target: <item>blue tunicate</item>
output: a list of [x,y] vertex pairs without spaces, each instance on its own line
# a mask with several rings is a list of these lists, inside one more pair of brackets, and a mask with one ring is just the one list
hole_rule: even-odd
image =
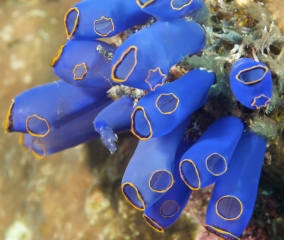
[[228,239],[232,240],[239,239],[239,237],[245,229],[251,217],[254,207],[257,195],[258,185],[266,148],[266,141],[262,138],[246,129],[238,144],[228,167],[228,171],[218,179],[214,187],[213,192],[208,207],[206,215],[206,224],[205,228],[209,231],[224,239]]
[[213,183],[222,175],[227,171],[228,165],[243,131],[244,126],[241,120],[235,117],[227,116],[216,121],[205,131],[194,145],[182,156],[180,164],[180,172],[181,176],[190,189],[195,190],[206,187]]
[[130,116],[133,111],[133,99],[129,97],[125,96],[118,99],[108,106],[101,111],[95,119],[94,124],[95,130],[100,134],[103,144],[108,148],[111,153],[115,152],[117,148],[115,143],[118,139],[116,133],[122,132],[130,129],[131,124],[131,120]]
[[22,134],[20,140],[20,144],[27,148],[31,150],[34,155],[38,158],[43,158],[43,157],[78,145],[99,138],[99,134],[94,130],[92,122],[93,120],[102,109],[113,101],[109,98],[106,103],[97,106],[87,113],[77,117],[60,128],[55,130],[51,132],[47,135],[43,137],[35,137],[28,134]]
[[168,133],[198,109],[203,106],[206,101],[211,86],[215,81],[215,74],[206,70],[194,69],[177,80],[171,83],[164,85],[149,93],[139,101],[131,117],[132,121],[131,131],[140,139],[143,140],[162,136]]
[[124,174],[122,181],[122,191],[125,197],[130,203],[134,207],[139,210],[144,210],[146,206],[150,206],[163,196],[161,194],[166,192],[173,186],[174,182],[173,176],[175,155],[185,130],[188,124],[189,120],[187,119],[168,134],[162,137],[152,139],[145,141],[139,141],[139,142],[134,154],[131,159]]
[[[159,86],[163,85],[166,80],[169,71],[172,66],[182,60],[185,56],[199,53],[205,45],[205,35],[204,31],[200,25],[192,21],[188,21],[183,19],[177,19],[170,21],[159,21],[151,25],[150,27],[143,29],[129,37],[116,51],[113,58],[112,77],[113,82],[122,83],[127,86],[148,90],[154,90]],[[177,36],[184,36],[182,37],[175,37]]]
[[143,216],[146,222],[154,229],[159,232],[163,232],[165,228],[169,227],[171,225],[178,219],[187,203],[190,197],[191,191],[185,184],[181,178],[179,172],[179,162],[181,157],[188,148],[193,144],[193,140],[184,138],[178,149],[175,157],[174,166],[174,170],[173,174],[174,182],[173,186],[165,193],[163,195],[157,202],[150,206],[146,206]]
[[111,63],[111,58],[115,50],[113,46],[103,42],[94,40],[95,41],[88,41],[72,39],[67,42],[65,46],[62,46],[57,55],[53,60],[51,64],[53,66],[55,74],[60,78],[65,81],[72,85],[80,87],[111,87],[113,84],[110,79]]
[[90,0],[86,0],[77,3],[71,8],[68,11],[65,16],[65,25],[67,37],[72,38],[70,37],[92,40],[103,37],[110,37],[115,35],[135,25],[142,24],[146,22],[151,16],[140,10],[140,9],[135,2],[135,0],[131,1],[119,0],[112,0],[100,1]]
[[[214,118],[230,113],[250,122],[257,113],[250,116],[242,112],[238,105],[225,107],[226,112],[219,112],[227,103],[227,99],[216,95],[226,90],[220,83],[212,86],[215,82],[215,74],[209,70],[195,69],[176,80],[177,75],[184,74],[183,58],[196,54],[204,55],[200,60],[210,64],[212,59],[205,59],[211,48],[207,48],[205,55],[201,53],[206,41],[205,32],[199,24],[205,24],[208,11],[203,0],[82,0],[67,11],[64,21],[68,42],[60,48],[57,55],[52,61],[54,71],[62,80],[26,91],[15,98],[10,107],[5,123],[5,131],[22,131],[20,143],[39,158],[100,137],[104,145],[113,153],[116,149],[117,133],[130,129],[141,140],[127,168],[122,181],[122,191],[127,200],[136,208],[144,211],[144,218],[150,226],[161,232],[177,220],[188,200],[191,190],[185,183],[196,189],[215,182],[215,187],[207,212],[206,229],[224,239],[237,239],[245,228],[253,210],[262,161],[265,149],[265,140],[246,130],[236,148],[244,124],[239,119],[232,117],[221,118],[212,124],[182,158],[185,148],[179,148],[182,139],[202,133],[212,113]],[[244,57],[233,64],[230,75],[231,87],[238,100],[247,107],[256,110],[268,105],[272,96],[272,77],[267,65]],[[125,95],[135,97],[132,99],[124,96],[114,101],[106,96],[107,91],[114,98]],[[214,96],[202,111],[192,114]],[[192,128],[186,129],[191,116]],[[182,159],[181,174],[179,174],[180,157]],[[108,91],[113,86],[121,83],[126,86],[118,85]],[[238,40],[243,37],[237,34]]]
[[259,109],[265,107],[270,103],[272,95],[272,78],[271,73],[268,67],[263,63],[255,61],[249,58],[242,58],[235,62],[232,67],[230,73],[230,82],[231,88],[234,94],[239,101],[245,106],[252,109]]
[[102,105],[109,101],[106,95],[106,88],[80,88],[74,87],[67,83],[61,80],[55,82],[32,88],[16,96],[7,115],[5,126],[7,132],[19,132],[28,133],[36,137],[43,137],[54,130],[59,128],[79,116],[91,111],[94,107]]

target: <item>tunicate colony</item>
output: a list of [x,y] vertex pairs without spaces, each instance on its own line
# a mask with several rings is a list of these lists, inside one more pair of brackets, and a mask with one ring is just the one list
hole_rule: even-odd
[[[142,211],[145,221],[158,232],[162,232],[177,220],[189,200],[191,192],[216,183],[207,210],[205,228],[223,239],[239,239],[251,217],[257,195],[258,184],[266,147],[266,140],[250,131],[239,118],[231,116],[222,117],[208,127],[197,141],[186,134],[191,115],[208,101],[210,89],[216,81],[215,74],[209,69],[193,69],[175,81],[167,82],[170,68],[182,60],[185,56],[199,54],[206,44],[204,29],[192,19],[200,20],[204,15],[206,8],[202,0],[85,0],[74,5],[67,13],[64,20],[68,39],[67,43],[61,47],[51,64],[55,73],[61,80],[27,90],[19,95],[12,101],[5,124],[5,132],[22,132],[20,143],[30,150],[39,158],[101,137],[103,143],[113,153],[116,149],[117,133],[130,130],[140,140],[135,152],[129,163],[122,180],[122,192],[129,203],[135,208]],[[245,107],[255,110],[266,107],[269,103],[272,96],[272,78],[268,67],[264,64],[248,58],[241,58],[233,64],[230,74],[230,86],[235,96]],[[112,87],[120,84],[134,88],[142,89],[145,94],[135,105],[132,97],[124,96],[115,100],[108,97],[106,92]],[[108,43],[96,39],[114,36],[136,25],[145,24],[154,16],[155,21],[131,35],[117,49]]]

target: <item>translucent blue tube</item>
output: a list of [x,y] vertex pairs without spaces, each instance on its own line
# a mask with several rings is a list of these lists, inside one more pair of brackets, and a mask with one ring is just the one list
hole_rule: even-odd
[[110,78],[111,64],[111,59],[115,49],[114,47],[106,43],[99,41],[94,40],[92,41],[81,40],[71,39],[59,50],[56,57],[52,61],[51,65],[54,69],[54,72],[58,77],[72,85],[80,87],[108,87],[110,88],[113,84]]
[[174,163],[175,155],[184,133],[188,124],[189,120],[185,120],[185,121],[168,134],[162,137],[152,139],[145,141],[140,141],[133,156],[130,161],[124,174],[122,181],[122,191],[125,197],[132,206],[139,210],[144,210],[146,206],[150,206],[162,197],[163,193],[167,192],[174,184],[173,171],[174,173]]
[[178,149],[175,157],[174,166],[174,174],[173,172],[174,183],[171,189],[170,189],[156,202],[152,206],[147,206],[144,212],[143,216],[146,222],[154,229],[159,232],[163,232],[165,228],[169,227],[171,225],[178,219],[187,203],[190,197],[191,191],[185,184],[181,178],[179,172],[179,162],[181,157],[184,153],[194,142],[190,139],[186,139],[188,140],[183,140]]
[[78,88],[70,85],[62,80],[47,84],[30,89],[18,95],[13,101],[6,117],[5,130],[8,132],[19,132],[28,133],[33,136],[38,137],[43,137],[56,129],[57,129],[81,115],[85,114],[93,109],[97,106],[107,103],[109,100],[106,95],[106,88]]
[[112,100],[108,98],[108,102],[105,103],[93,108],[91,111],[74,119],[58,129],[41,138],[32,136],[28,134],[22,134],[19,141],[22,146],[31,150],[35,157],[40,158],[40,159],[46,156],[78,145],[99,138],[99,134],[95,131],[92,122],[93,120],[102,109],[112,102]]
[[177,80],[173,82],[160,87],[154,91],[149,93],[139,101],[131,117],[132,119],[132,123],[131,130],[135,136],[142,140],[163,136],[171,131],[179,124],[192,114],[196,110],[203,106],[206,101],[209,90],[211,86],[215,81],[215,74],[206,70],[194,69]]
[[228,165],[234,152],[240,138],[243,132],[244,126],[241,120],[235,117],[227,116],[220,119],[211,124],[194,145],[182,156],[180,164],[180,173],[182,178],[191,190],[197,190],[208,186],[213,183],[222,175],[226,173]]
[[146,22],[151,17],[143,11],[142,12],[135,2],[135,0],[128,1],[122,0],[86,0],[77,3],[71,8],[66,12],[64,23],[65,23],[66,33],[68,38],[72,37],[93,40],[97,38],[106,37],[110,37],[122,32],[127,29],[136,25],[142,24]]
[[266,141],[257,135],[247,130],[243,134],[237,146],[226,173],[218,179],[215,185],[206,215],[206,224],[205,228],[209,231],[224,239],[234,240],[235,239],[239,239],[239,237],[245,229],[248,223],[253,211],[257,195],[258,185],[266,148]]
[[255,61],[249,58],[242,58],[235,62],[232,67],[230,73],[230,84],[233,92],[237,99],[244,105],[249,108],[254,109],[259,109],[265,107],[270,103],[272,95],[272,78],[271,73],[268,67],[263,63]]
[[136,2],[141,9],[146,12],[158,19],[166,19],[166,20],[183,17],[187,15],[204,7],[204,3],[203,0],[136,0]]
[[172,66],[182,60],[185,56],[199,53],[205,45],[205,34],[200,25],[192,21],[188,21],[183,19],[176,19],[171,21],[159,21],[153,24],[149,27],[143,29],[129,37],[117,50],[114,54],[112,72],[112,80],[128,86],[149,90],[155,90],[157,86],[161,86],[165,81],[169,71]]
[[122,132],[130,129],[131,123],[131,119],[130,117],[133,111],[133,98],[125,96],[118,99],[102,110],[95,119],[94,124],[95,130],[100,134],[103,144],[108,148],[111,153],[115,152],[117,148],[115,143],[118,138],[116,133]]

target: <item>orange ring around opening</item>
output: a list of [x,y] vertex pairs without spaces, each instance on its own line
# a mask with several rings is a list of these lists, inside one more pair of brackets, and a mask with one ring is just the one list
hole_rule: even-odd
[[[196,166],[192,160],[188,159],[185,159],[181,161],[179,166],[180,174],[181,177],[185,184],[192,190],[199,190],[201,186],[200,176]],[[190,185],[184,177],[183,174],[181,167],[184,162],[188,162],[192,164],[195,170],[196,174],[198,178],[198,187],[196,187],[196,188]]]
[[[154,172],[153,172],[150,177],[148,183],[149,188],[153,191],[155,192],[162,193],[166,192],[167,191],[172,187],[174,183],[174,179],[172,173],[167,170],[158,170]],[[166,172],[170,175],[171,181],[170,185],[165,189],[163,190],[156,190],[151,187],[151,180],[154,174],[158,172]]]
[[[123,52],[123,53],[117,62],[113,65],[111,73],[111,76],[114,82],[123,82],[127,81],[127,80],[134,70],[137,64],[137,54],[138,48],[135,46],[130,46],[127,50]],[[130,71],[126,77],[125,78],[125,79],[116,78],[115,75],[115,71],[117,66],[122,62],[124,58],[131,50],[134,50],[134,59],[135,57],[134,63]]]
[[[148,118],[148,117],[143,107],[139,106],[135,108],[131,115],[131,131],[135,136],[141,140],[147,140],[151,138],[153,134],[152,127],[149,119]],[[135,131],[134,126],[134,116],[136,112],[137,111],[139,110],[142,110],[145,118],[148,123],[148,124],[150,128],[150,133],[148,137],[142,137],[138,135]]]
[[[43,159],[46,155],[46,149],[44,144],[38,139],[33,139],[35,140],[32,140],[30,144],[30,148],[32,152],[32,153],[35,157],[39,159]],[[38,141],[38,145],[39,143],[43,148],[43,155],[40,155],[34,151],[32,145],[33,147],[33,143],[36,141]]]
[[180,10],[187,6],[189,6],[192,2],[192,0],[191,0],[187,3],[178,8],[177,8],[173,6],[173,1],[175,0],[171,0],[171,8],[175,10]]
[[[129,182],[125,182],[122,186],[122,192],[126,200],[136,209],[142,211],[144,211],[146,207],[144,202],[143,198],[138,190],[135,185]],[[143,208],[141,208],[134,204],[128,197],[124,191],[124,189],[126,185],[128,185],[134,188],[136,192],[138,199],[142,202]]]
[[[243,205],[240,199],[234,196],[230,195],[225,195],[227,196],[224,196],[219,199],[218,200],[216,203],[215,207],[215,211],[218,216],[223,219],[229,221],[231,221],[239,219],[243,212]],[[239,215],[233,218],[227,218],[221,215],[218,210],[218,205],[221,200],[225,198],[229,198],[228,197],[236,199],[240,204],[241,208],[241,210],[239,214],[237,214]]]
[[[179,101],[180,101],[178,97],[174,94],[172,93],[167,93],[169,94],[163,93],[165,94],[160,94],[156,100],[155,105],[157,109],[158,109],[160,113],[165,114],[171,114],[176,111],[177,107],[178,109]],[[167,112],[162,112],[160,108],[158,107],[158,103],[159,99],[163,96],[169,96],[167,95],[171,95],[177,100],[175,108],[171,111]]]
[[[227,162],[225,157],[218,153],[213,153],[211,154],[207,157],[205,161],[207,163],[205,164],[208,171],[215,176],[219,176],[223,174],[227,171]],[[225,170],[222,172],[218,174],[216,174],[209,170],[208,166],[207,162],[208,164],[208,159],[213,155],[218,155],[224,160],[225,166]]]
[[[154,220],[148,216],[144,213],[143,216],[144,219],[148,225],[156,231],[161,233],[164,232],[164,229]],[[158,227],[155,227],[156,226]]]
[[59,50],[58,50],[56,55],[52,60],[50,64],[51,67],[54,67],[59,60],[61,56],[66,45],[64,44],[60,46]]
[[[158,68],[148,70],[148,74],[146,80],[145,78],[145,82],[149,85],[151,90],[153,91],[154,90],[159,86],[162,86],[164,84],[164,80],[165,80],[167,76],[163,73],[162,72],[161,68],[160,67],[156,67]],[[153,87],[151,83],[148,81],[150,77],[151,72],[156,72],[159,71],[159,73],[163,78],[162,77],[162,82],[157,84]]]
[[[242,70],[238,72],[237,76],[236,74],[236,79],[242,83],[246,85],[250,85],[256,83],[257,83],[263,80],[264,76],[265,77],[269,70],[268,67],[260,65],[256,65],[258,66],[255,66],[248,68]],[[245,83],[247,82],[245,82],[239,78],[242,73],[249,71],[250,70],[255,69],[258,68],[262,68],[266,71],[265,72],[262,77],[258,79],[251,82]]]
[[154,2],[156,1],[154,0],[150,0],[143,4],[140,4],[142,3],[138,0],[136,0],[136,2],[140,8],[143,8]]
[[[254,98],[254,99],[251,105],[252,107],[256,107],[256,109],[260,109],[261,107],[265,107],[270,103],[271,99],[272,98],[268,98],[266,95],[262,94],[258,96]],[[257,100],[258,99],[262,97],[267,98],[267,101],[263,104],[265,105],[259,105],[261,106],[255,105],[255,104]]]
[[[214,231],[218,233],[223,234],[229,235],[237,240],[239,240],[241,239],[231,233],[218,228],[214,227],[210,225],[204,225],[204,227],[207,231],[216,235],[212,230],[212,232],[207,229],[209,228],[210,230],[210,228],[214,230]],[[222,237],[222,234],[221,236],[217,235],[217,236]]]
[[[79,18],[79,9],[75,7],[76,8],[70,8],[67,12],[64,17],[64,21],[65,31],[68,39],[70,39],[73,35],[76,30],[78,24]],[[67,19],[67,17],[70,12],[73,11],[74,9],[77,13],[77,14],[74,25],[73,26],[71,33],[68,32],[67,23],[66,25]]]
[[[174,216],[180,209],[180,206],[177,201],[173,200],[168,200],[166,201],[161,205],[160,210],[161,215],[166,218],[170,218]],[[162,208],[163,204],[167,203],[165,202],[171,202],[169,201],[173,201],[177,203],[178,207],[178,208],[173,214],[168,216],[163,214],[162,212]]]
[[7,113],[6,116],[4,124],[4,129],[6,133],[10,132],[11,124],[11,112],[13,108],[15,101],[13,98],[12,100]]
[[[37,115],[33,115],[29,116],[26,120],[26,129],[28,133],[32,136],[37,137],[45,137],[50,131],[50,126],[48,122],[45,118],[40,117]],[[48,129],[47,129],[46,133],[42,134],[37,134],[31,131],[28,126],[28,122],[30,118],[32,118],[33,117],[38,118],[38,119],[43,121],[45,122]]]
[[[86,63],[82,62],[84,63],[78,64],[76,65],[73,70],[73,78],[75,81],[82,80],[85,76],[87,74],[88,70]],[[79,66],[83,66],[85,71],[83,73],[81,76],[82,77],[76,77],[76,73],[75,72],[78,67],[81,67]]]
[[[108,17],[103,16],[99,19],[94,21],[94,31],[100,36],[105,37],[109,35],[113,30],[114,32],[114,24],[112,18],[108,18]],[[104,34],[99,33],[96,29],[96,23],[102,20],[110,20],[112,25],[112,28],[108,33]]]
[[18,141],[19,145],[21,146],[26,150],[29,148],[25,145],[24,144],[24,133],[20,133]]

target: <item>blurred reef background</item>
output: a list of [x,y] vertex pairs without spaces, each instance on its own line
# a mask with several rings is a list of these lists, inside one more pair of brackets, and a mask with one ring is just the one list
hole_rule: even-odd
[[[161,234],[155,232],[145,224],[142,214],[136,211],[124,200],[120,188],[121,177],[138,141],[129,132],[119,136],[118,151],[111,156],[99,140],[38,160],[31,154],[18,145],[18,134],[6,134],[2,131],[0,135],[0,239],[11,240],[71,240],[76,239],[89,240],[130,239],[215,240],[215,236],[209,234],[200,226],[204,221],[207,204],[210,197],[211,188],[196,192],[192,196],[184,213],[178,222]],[[216,72],[220,86],[212,94],[216,99],[215,106],[206,106],[208,119],[201,119],[195,114],[196,122],[205,126],[224,113],[240,117],[250,125],[251,129],[270,138],[263,169],[255,211],[242,239],[273,240],[284,240],[284,116],[283,112],[284,78],[284,7],[283,0],[206,0],[210,14],[208,21],[204,25],[206,30],[208,43],[203,55],[187,59],[173,68],[171,72],[174,79],[185,70],[194,67],[208,67]],[[21,92],[34,86],[57,80],[49,63],[56,53],[60,45],[66,41],[63,19],[66,12],[77,1],[71,0],[0,0],[0,63],[1,69],[0,110],[1,124],[3,125],[11,99]],[[275,84],[274,97],[266,111],[246,112],[228,95],[228,73],[231,63],[241,56],[256,57],[270,66]],[[205,129],[196,129],[197,132]]]

